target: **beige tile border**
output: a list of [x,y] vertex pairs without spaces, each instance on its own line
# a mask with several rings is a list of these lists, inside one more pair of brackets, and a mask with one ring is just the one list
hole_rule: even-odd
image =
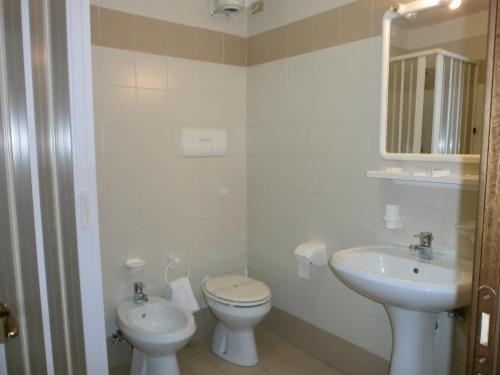
[[92,44],[107,47],[147,53],[219,63],[238,66],[247,66],[247,38],[232,35],[210,30],[155,19],[109,9],[91,5],[91,26]]
[[273,307],[270,313],[265,319],[262,324],[269,330],[275,334],[332,367],[343,373],[351,375],[386,375],[389,371],[389,362],[384,359],[341,338],[331,334],[311,324],[280,309]]
[[[247,38],[224,33],[131,14],[91,5],[92,35],[92,43],[101,46],[225,64],[239,66],[252,66],[372,37],[381,34],[382,18],[384,13],[395,0],[357,0],[350,3]],[[401,3],[409,0],[400,0]]]
[[250,66],[285,58],[368,38],[381,34],[382,16],[393,1],[389,0],[359,0],[283,26],[252,36],[248,38],[248,65]]
[[392,0],[358,0],[353,2],[289,24],[246,38],[219,32],[131,14],[96,6],[91,6],[92,35],[92,44],[108,47],[156,54],[240,66],[251,66],[367,38],[381,33],[380,28],[374,20],[380,19]]

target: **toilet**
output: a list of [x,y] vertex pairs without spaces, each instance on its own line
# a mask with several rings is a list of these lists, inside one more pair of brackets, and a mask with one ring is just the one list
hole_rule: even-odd
[[240,366],[255,366],[258,362],[258,357],[254,333],[254,327],[269,313],[271,306],[271,291],[267,285],[251,278],[237,275],[226,275],[206,279],[202,282],[203,296],[211,311],[218,321],[213,333],[211,348],[214,354],[227,361]]

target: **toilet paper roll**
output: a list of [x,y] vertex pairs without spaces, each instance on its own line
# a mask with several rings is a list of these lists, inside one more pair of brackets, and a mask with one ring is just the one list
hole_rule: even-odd
[[309,259],[308,259],[304,257],[299,257],[297,258],[298,264],[298,273],[299,277],[309,280],[309,273],[310,263]]

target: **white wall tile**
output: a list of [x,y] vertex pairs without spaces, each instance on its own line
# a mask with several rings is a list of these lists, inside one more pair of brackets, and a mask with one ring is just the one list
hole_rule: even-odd
[[226,69],[225,67],[219,64],[203,63],[199,63],[198,66],[199,88],[199,93],[212,94],[222,94],[222,78]]
[[306,54],[288,58],[288,84],[286,90],[287,94],[286,98],[287,106],[287,122],[292,123],[298,122],[301,123],[311,122],[315,117],[313,110],[313,63],[312,54]]
[[102,134],[103,150],[102,157],[106,160],[116,160],[131,161],[135,154],[134,150],[138,149],[135,140],[137,139],[138,129],[132,126],[102,126]]
[[116,86],[104,85],[100,85],[97,91],[97,96],[94,102],[96,120],[99,122],[116,123],[130,123],[134,121],[136,108],[136,89]]
[[246,97],[241,95],[222,95],[220,98],[221,102],[219,111],[220,109],[221,116],[220,120],[222,125],[229,126],[244,126],[246,123]]
[[247,89],[247,69],[242,67],[230,66],[225,66],[223,70],[220,73],[220,85],[221,93],[230,96],[242,96],[246,97]]
[[136,121],[138,126],[141,126],[151,124],[161,124],[168,125],[168,110],[167,91],[163,90],[143,89],[137,89],[137,108],[136,113],[137,119]]
[[229,157],[224,159],[223,164],[223,183],[229,185],[246,185],[247,181],[247,162],[245,157]]
[[168,120],[171,125],[200,125],[200,95],[195,93],[178,92],[170,91],[168,93],[168,103],[169,111]]
[[169,90],[189,92],[199,92],[199,66],[200,62],[193,60],[188,60],[168,57],[168,78]]
[[[94,73],[99,204],[102,238],[102,250],[106,303],[106,321],[108,333],[115,327],[115,308],[118,303],[131,297],[133,280],[122,265],[127,258],[140,256],[148,262],[141,278],[148,286],[148,294],[164,295],[163,270],[168,255],[175,254],[182,261],[170,277],[174,278],[185,275],[189,268],[196,298],[202,303],[200,282],[204,276],[232,272],[242,272],[247,263],[246,176],[246,69],[182,59],[173,59],[142,53],[131,54],[100,47],[94,50]],[[229,154],[223,158],[182,158],[180,154],[180,135],[184,126],[203,127],[228,130]],[[222,95],[239,97],[239,101],[232,106],[229,116],[224,117],[221,101]],[[144,10],[137,12],[146,15],[151,9],[164,7],[161,2],[136,5]]]
[[246,156],[246,127],[229,127],[227,129],[228,149],[227,154],[231,156]]
[[[472,242],[456,225],[472,220],[476,203],[475,192],[397,185],[387,182],[367,180],[364,173],[371,168],[394,165],[380,158],[378,149],[379,75],[380,38],[378,37],[255,66],[248,68],[247,82],[248,222],[249,266],[270,284],[273,291],[273,304],[382,357],[389,359],[391,347],[391,330],[387,315],[383,306],[364,297],[344,285],[326,268],[314,270],[308,282],[298,278],[296,264],[292,256],[293,248],[302,241],[315,239],[324,241],[330,253],[349,247],[388,243],[408,245],[416,232],[431,230],[435,235],[435,249],[454,251],[456,255],[467,258],[472,254]],[[395,231],[385,230],[383,221],[384,207],[387,203],[399,204],[403,218],[403,229]],[[450,338],[440,337],[446,344],[443,353],[449,354],[451,350]],[[307,309],[296,306],[305,294]]]
[[134,87],[136,82],[135,63],[135,55],[133,52],[122,50],[97,46],[92,46],[92,51],[93,63],[92,65],[94,81],[99,84],[104,84],[121,86]]
[[383,320],[367,314],[365,317],[365,342],[370,351],[390,361],[392,345],[391,327],[390,323],[387,319]]
[[221,124],[223,114],[222,111],[221,95],[199,94],[198,98],[199,102],[199,121],[200,125],[211,126],[220,126]]
[[152,89],[160,89],[167,90],[167,57],[157,55],[141,53],[136,53],[136,65],[137,87]]

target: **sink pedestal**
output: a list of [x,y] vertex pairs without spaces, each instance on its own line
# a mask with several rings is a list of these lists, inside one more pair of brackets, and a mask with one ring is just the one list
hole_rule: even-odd
[[438,314],[408,310],[397,307],[385,305],[391,322],[393,339],[390,375],[433,375],[433,356],[434,346],[435,326]]

